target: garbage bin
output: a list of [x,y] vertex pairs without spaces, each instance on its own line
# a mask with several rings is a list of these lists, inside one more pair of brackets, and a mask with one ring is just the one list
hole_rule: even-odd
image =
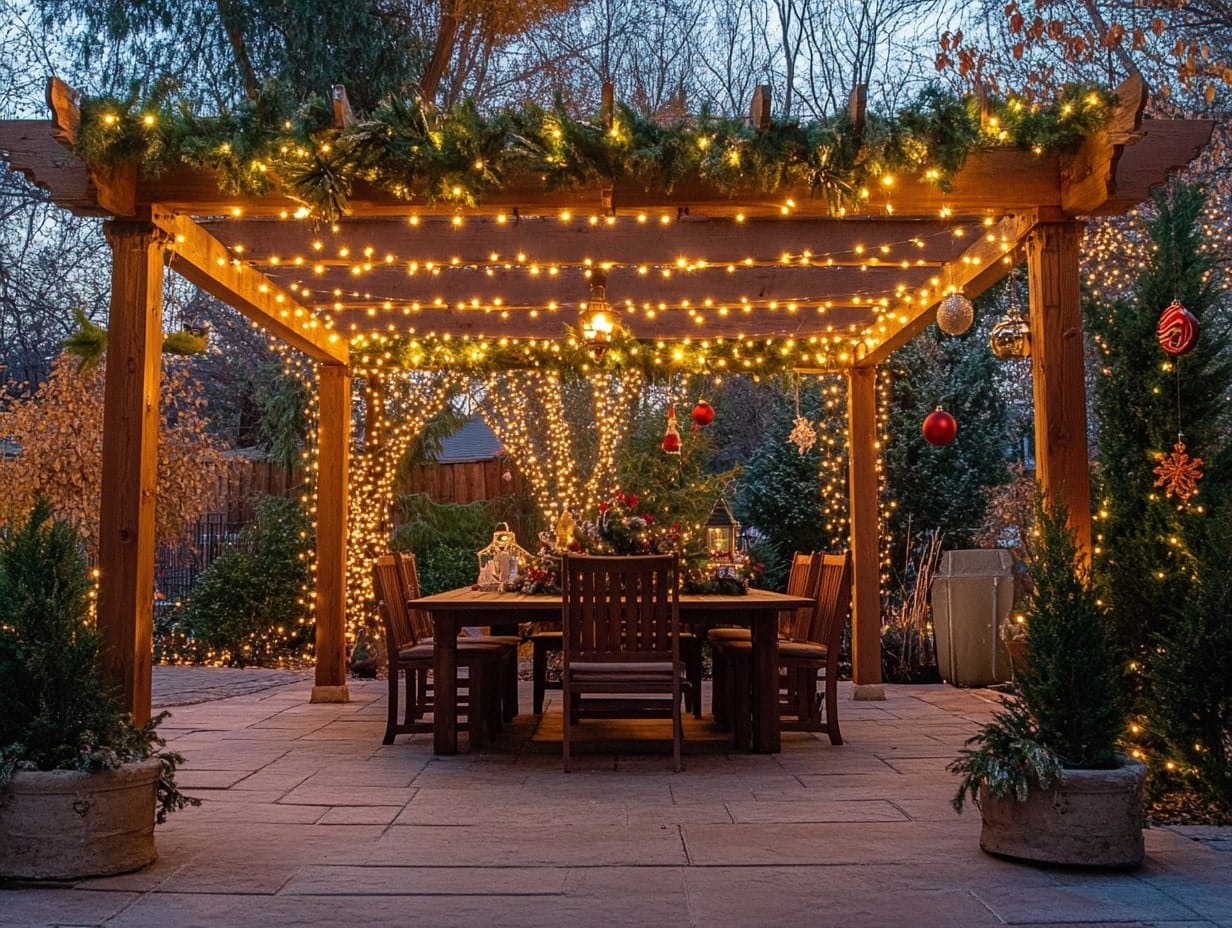
[[956,686],[979,687],[1008,681],[1011,677],[1011,663],[1000,634],[1012,611],[1014,594],[1012,554],[1004,549],[971,549],[944,551],[931,587],[935,637],[940,675],[946,681]]

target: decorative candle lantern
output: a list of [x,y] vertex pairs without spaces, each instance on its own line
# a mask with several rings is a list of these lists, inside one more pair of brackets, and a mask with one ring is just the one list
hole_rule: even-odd
[[620,323],[606,299],[606,274],[597,270],[591,272],[589,300],[581,311],[579,317],[579,330],[583,340],[596,360],[600,360],[620,330]]
[[725,500],[720,497],[715,504],[705,526],[706,548],[714,562],[733,563],[736,559],[738,541],[740,534],[740,525],[735,519]]
[[514,532],[510,530],[507,523],[501,521],[494,532],[491,543],[477,552],[479,572],[477,584],[481,590],[513,589],[517,584],[521,567],[532,555],[517,543]]

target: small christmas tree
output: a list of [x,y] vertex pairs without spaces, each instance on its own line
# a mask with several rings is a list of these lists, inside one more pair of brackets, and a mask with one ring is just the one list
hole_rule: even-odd
[[1118,767],[1116,747],[1127,717],[1120,688],[1119,663],[1103,613],[1088,582],[1086,569],[1079,557],[1064,507],[1048,503],[1037,495],[1034,529],[1030,538],[1028,567],[1034,586],[1027,608],[1027,665],[1018,676],[1019,696],[1003,698],[1002,707],[948,768],[963,779],[952,803],[960,812],[968,795],[975,796],[982,785],[996,798],[1011,796],[1024,801],[1032,786],[1050,787],[1061,767],[1095,769]]

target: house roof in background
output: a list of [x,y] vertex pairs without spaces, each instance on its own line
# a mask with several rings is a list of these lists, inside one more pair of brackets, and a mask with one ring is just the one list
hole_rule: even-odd
[[479,415],[473,415],[459,430],[441,441],[442,451],[435,457],[438,463],[462,463],[492,460],[502,448],[502,444],[484,420]]

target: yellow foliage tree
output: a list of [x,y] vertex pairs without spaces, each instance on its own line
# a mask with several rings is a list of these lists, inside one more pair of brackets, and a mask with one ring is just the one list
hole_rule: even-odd
[[[0,435],[14,443],[18,455],[0,462],[0,524],[10,524],[27,513],[38,493],[48,498],[58,516],[74,522],[92,553],[96,550],[101,482],[103,403],[106,364],[78,370],[77,359],[63,355],[54,362],[51,377],[32,394],[0,411]],[[183,364],[172,361],[164,365],[161,388],[156,535],[159,542],[178,540],[185,526],[214,504],[225,465],[221,444],[206,432],[206,402],[199,385]]]

